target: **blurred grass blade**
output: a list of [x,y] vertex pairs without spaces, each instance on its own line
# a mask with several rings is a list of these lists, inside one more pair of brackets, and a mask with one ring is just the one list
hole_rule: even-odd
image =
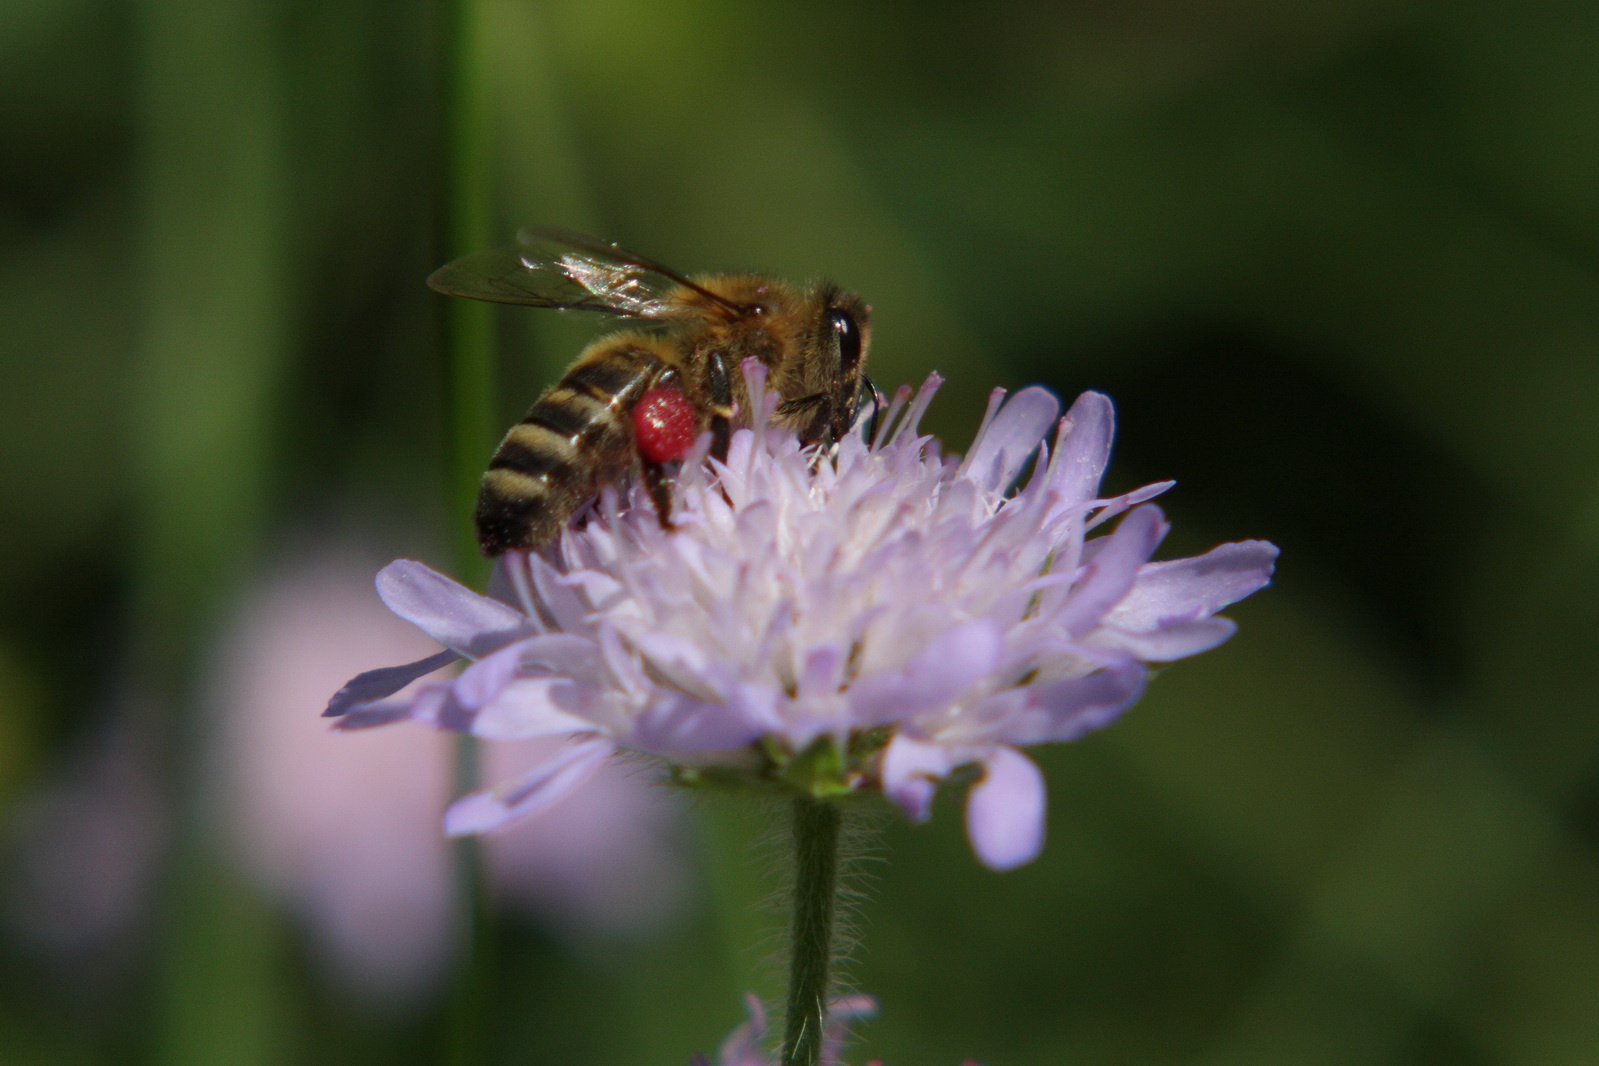
[[208,616],[250,559],[262,525],[276,397],[290,349],[286,249],[285,101],[273,9],[243,0],[194,5],[168,0],[148,0],[141,10],[140,280],[143,323],[132,402],[136,505],[131,541],[134,592],[130,674],[138,703],[161,714],[177,813],[177,841],[167,873],[154,1045],[157,1060],[175,1066],[241,1066],[278,1061],[273,1050],[284,1045],[274,963],[281,938],[266,915],[220,871],[204,840],[200,736],[185,674]]
[[[446,259],[484,249],[492,244],[492,196],[487,21],[480,0],[442,0],[442,87],[445,98],[445,172],[441,178]],[[457,578],[480,587],[486,583],[488,568],[477,547],[472,515],[482,474],[495,442],[493,308],[481,302],[456,299],[445,302],[444,355],[447,367],[451,448],[451,523]],[[445,1060],[452,1066],[466,1066],[486,1060],[493,975],[494,926],[486,898],[481,843],[471,837],[454,843],[458,889],[461,959],[450,997]],[[477,743],[469,736],[457,739],[454,795],[474,790],[479,780]]]

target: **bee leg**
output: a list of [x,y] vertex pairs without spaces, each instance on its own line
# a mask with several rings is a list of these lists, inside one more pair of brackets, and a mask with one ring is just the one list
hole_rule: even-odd
[[664,464],[642,458],[641,463],[643,480],[655,509],[660,526],[664,530],[670,531],[673,527],[671,516],[671,480]]
[[818,393],[785,402],[779,405],[775,414],[785,424],[794,426],[802,443],[810,444],[830,436],[829,429],[832,423],[832,404],[828,394]]
[[731,383],[724,355],[720,352],[712,352],[707,362],[707,393],[711,408],[710,428],[712,433],[710,456],[719,461],[726,461],[731,435],[731,418],[733,406]]
[[880,389],[866,376],[862,374],[855,401],[849,410],[851,419],[847,429],[859,432],[863,439],[868,442],[876,441],[880,420],[888,406],[888,401]]

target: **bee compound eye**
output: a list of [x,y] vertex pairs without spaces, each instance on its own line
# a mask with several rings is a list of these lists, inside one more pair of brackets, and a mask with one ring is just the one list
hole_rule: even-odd
[[826,321],[834,336],[838,346],[839,364],[842,371],[846,374],[851,373],[859,363],[861,355],[861,341],[859,328],[854,318],[849,312],[839,308],[830,308],[826,313]]

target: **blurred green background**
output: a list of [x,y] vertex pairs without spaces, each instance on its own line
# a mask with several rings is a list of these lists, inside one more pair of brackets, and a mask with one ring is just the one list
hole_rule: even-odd
[[[883,1007],[853,1059],[925,1064],[1557,1064],[1599,1060],[1599,98],[1599,7],[1559,3],[1006,2],[897,4],[481,0],[493,153],[476,174],[500,242],[531,221],[582,227],[689,271],[742,268],[836,279],[875,305],[873,377],[884,386],[946,374],[930,425],[961,448],[993,384],[1108,390],[1122,421],[1111,489],[1174,476],[1172,555],[1247,536],[1284,548],[1278,583],[1231,613],[1242,630],[1223,650],[1170,669],[1116,729],[1039,755],[1050,777],[1051,839],[1042,860],[1006,876],[976,866],[950,796],[927,827],[888,824],[877,846],[851,974]],[[417,1063],[467,1060],[447,962],[425,951],[404,993],[329,965],[341,925],[313,918],[332,864],[304,874],[299,843],[252,867],[252,845],[276,832],[239,814],[241,766],[308,798],[333,829],[353,823],[330,750],[366,739],[322,737],[301,757],[226,744],[239,692],[308,723],[339,678],[278,695],[271,685],[317,654],[361,641],[286,622],[290,650],[256,667],[252,624],[286,573],[337,573],[295,587],[325,590],[402,552],[446,566],[466,518],[450,505],[440,300],[421,285],[443,253],[446,12],[416,0],[3,0],[0,20],[0,1063]],[[623,930],[570,922],[558,908],[500,904],[478,1062],[661,1066],[713,1047],[740,1017],[739,991],[772,988],[754,814],[709,804],[664,829],[685,885],[679,904]],[[501,421],[510,422],[592,333],[594,323],[499,311]],[[352,897],[382,947],[412,943],[423,923],[392,918]],[[392,814],[431,841],[442,792]],[[376,851],[363,870],[380,886],[426,876]],[[352,795],[417,789],[403,770],[349,781]],[[399,660],[377,648],[331,674]],[[337,859],[380,832],[322,846]]]

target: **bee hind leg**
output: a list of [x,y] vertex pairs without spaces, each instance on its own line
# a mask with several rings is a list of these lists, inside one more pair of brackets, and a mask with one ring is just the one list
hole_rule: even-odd
[[675,370],[667,369],[657,377],[631,410],[634,448],[644,484],[655,510],[662,529],[671,530],[671,470],[687,455],[695,439],[695,415],[692,406],[684,396]]

